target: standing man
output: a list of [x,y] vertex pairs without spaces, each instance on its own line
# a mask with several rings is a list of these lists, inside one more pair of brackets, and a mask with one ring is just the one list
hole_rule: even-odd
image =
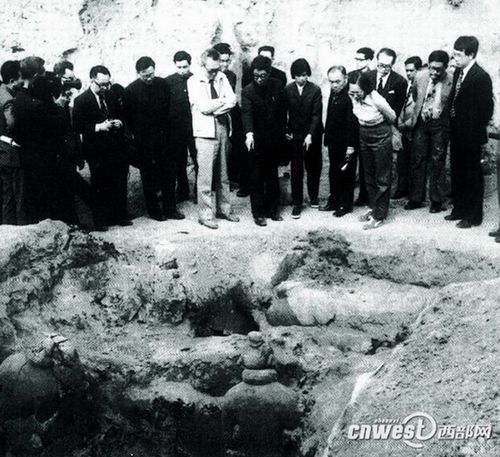
[[213,187],[215,191],[216,217],[237,223],[240,219],[231,213],[229,180],[227,174],[227,152],[231,125],[229,113],[236,103],[236,97],[227,78],[220,70],[220,54],[212,48],[205,51],[201,57],[202,72],[192,76],[188,82],[188,91],[192,114],[193,130],[198,158],[198,191],[199,223],[211,229],[218,229],[218,224],[214,221]]
[[[273,46],[265,45],[258,48],[258,56],[268,57],[271,61],[271,66],[274,61],[275,52],[275,48]],[[287,83],[287,78],[285,72],[273,66],[271,68],[270,77],[276,79],[280,81],[283,87],[285,87]],[[253,79],[252,69],[251,68],[248,70],[243,72],[242,87],[244,87],[249,84],[252,83]]]
[[412,93],[413,84],[416,76],[422,67],[422,61],[420,57],[416,56],[412,56],[405,61],[405,70],[408,82],[407,90],[404,104],[398,119],[397,127],[401,133],[402,147],[398,152],[397,159],[397,183],[395,192],[393,198],[398,199],[408,196],[409,191],[410,167],[410,157],[412,145],[412,122],[414,106],[414,101]]
[[428,70],[421,71],[415,78],[412,86],[415,99],[410,127],[413,128],[413,146],[410,156],[409,199],[404,209],[411,210],[422,207],[425,196],[427,176],[427,169],[429,173],[429,195],[431,203],[430,212],[436,213],[444,210],[445,192],[445,169],[446,155],[449,137],[449,98],[452,87],[452,78],[447,72],[449,57],[444,50],[436,50],[429,55],[428,64]]
[[487,125],[492,116],[494,104],[491,77],[475,62],[479,46],[477,38],[473,36],[460,36],[454,43],[453,57],[456,64],[456,68],[453,78],[453,86],[450,98],[450,155],[453,210],[445,219],[451,221],[458,220],[457,227],[462,228],[468,228],[482,223],[483,213],[484,184],[481,166],[481,146],[487,142]]
[[196,168],[196,154],[193,137],[191,115],[191,111],[188,94],[187,83],[188,79],[193,75],[190,70],[191,62],[191,55],[183,50],[175,52],[173,59],[177,71],[165,78],[169,91],[168,125],[169,141],[169,146],[175,158],[177,188],[176,193],[177,202],[185,201],[189,199],[189,186],[187,174],[187,159],[189,150]]
[[136,69],[138,78],[126,88],[123,96],[124,110],[124,117],[134,136],[134,142],[140,157],[140,171],[147,211],[151,218],[160,221],[168,219],[183,219],[184,215],[176,210],[175,193],[175,158],[174,151],[167,146],[167,118],[169,106],[169,93],[167,84],[164,79],[155,76],[155,63],[151,57],[143,56],[136,61]]
[[[356,157],[355,152],[359,152],[359,128],[357,120],[353,113],[352,101],[348,93],[348,79],[345,67],[341,66],[333,66],[328,71],[327,75],[331,88],[327,110],[324,143],[328,148],[329,160],[329,177],[330,193],[327,204],[319,208],[323,211],[334,211],[335,217],[341,217],[348,213],[352,212],[356,167]],[[355,78],[357,73],[352,73],[350,77]],[[352,79],[354,83],[358,79]]]
[[311,68],[306,59],[297,59],[291,64],[291,75],[294,81],[285,87],[285,102],[288,115],[287,138],[291,147],[291,165],[292,211],[292,218],[300,218],[303,202],[304,165],[307,172],[307,186],[311,207],[317,208],[320,176],[322,165],[321,142],[323,130],[322,117],[322,95],[319,87],[307,80],[311,75]]
[[283,221],[278,209],[279,199],[278,165],[286,130],[286,110],[283,87],[280,81],[270,77],[272,62],[268,57],[258,56],[253,60],[251,68],[254,80],[242,90],[242,112],[243,126],[246,136],[246,145],[249,152],[249,170],[251,178],[251,208],[255,223],[260,226],[267,226],[266,216],[275,221]]
[[19,61],[6,61],[1,67],[0,72],[3,83],[0,87],[0,135],[4,137],[5,141],[0,141],[0,173],[1,217],[0,222],[4,224],[19,225],[23,223],[22,207],[23,181],[23,174],[20,161],[20,147],[12,144],[12,134],[14,126],[13,103],[14,105],[15,90],[22,85]]
[[89,88],[77,97],[74,102],[73,121],[75,130],[82,135],[82,145],[84,156],[89,165],[91,177],[91,187],[94,199],[94,225],[99,229],[118,224],[123,226],[132,225],[127,210],[127,189],[128,165],[124,143],[122,115],[117,101],[107,93],[111,85],[109,71],[105,66],[99,65],[91,68],[90,73],[91,84]]
[[[228,160],[228,174],[231,185],[236,184],[240,185],[237,194],[238,197],[245,197],[249,195],[248,159],[243,130],[241,116],[241,109],[238,102],[230,112],[232,127],[232,132],[230,140],[230,144]],[[233,54],[229,44],[225,43],[218,43],[213,47],[220,53],[220,69],[226,76],[234,92],[236,93],[237,77],[235,73],[229,69],[232,55]]]
[[[348,73],[348,81],[357,81],[361,73],[365,73],[371,70],[370,66],[374,57],[374,49],[367,47],[362,47],[357,50],[354,59],[356,62],[357,69]],[[354,204],[357,206],[363,206],[368,204],[368,195],[364,175],[363,157],[359,153],[359,196]]]

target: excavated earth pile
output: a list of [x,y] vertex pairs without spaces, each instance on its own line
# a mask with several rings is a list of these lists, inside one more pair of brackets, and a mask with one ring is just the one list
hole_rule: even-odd
[[[2,446],[14,455],[67,456],[224,456],[220,410],[225,392],[240,382],[243,368],[240,357],[249,331],[260,330],[273,351],[279,381],[301,395],[302,422],[296,432],[297,455],[318,456],[417,456],[404,442],[347,440],[345,430],[350,423],[368,423],[381,417],[402,418],[416,411],[425,411],[441,422],[462,425],[498,420],[498,376],[499,269],[498,255],[473,250],[463,251],[402,238],[370,239],[359,232],[299,229],[268,232],[233,233],[215,237],[178,232],[167,243],[136,236],[140,228],[114,230],[102,238],[69,229],[64,223],[47,222],[23,228],[2,227],[0,318],[1,361],[14,354],[38,354],[40,342],[57,334],[67,339],[79,354],[70,373],[82,383],[64,380],[57,406],[18,413],[7,408],[6,392],[1,392]],[[487,440],[428,441],[423,456],[498,455],[498,434]],[[359,379],[366,380],[360,392]]]

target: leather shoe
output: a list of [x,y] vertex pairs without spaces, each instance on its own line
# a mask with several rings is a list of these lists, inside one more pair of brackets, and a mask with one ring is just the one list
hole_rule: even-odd
[[462,219],[462,218],[452,213],[444,217],[445,220],[450,221],[458,221]]
[[301,207],[297,205],[293,207],[292,212],[291,214],[292,218],[296,219],[300,218],[301,214]]
[[118,225],[121,226],[129,226],[133,225],[133,222],[131,220],[127,219],[123,219],[123,220],[118,221]]
[[317,198],[310,200],[310,204],[311,208],[317,208],[319,207],[319,203]]
[[267,226],[267,223],[265,218],[261,217],[255,217],[254,220],[255,224],[259,226]]
[[366,206],[368,205],[368,201],[365,199],[358,198],[354,203],[354,206]]
[[442,211],[445,211],[445,209],[441,203],[433,202],[431,205],[429,212],[432,213],[438,213]]
[[500,237],[500,227],[499,229],[492,231],[491,231],[487,234],[492,237]]
[[165,215],[166,219],[180,220],[185,219],[185,215],[179,211],[177,210],[170,212]]
[[166,220],[166,217],[162,214],[151,214],[150,217],[151,219],[162,222]]
[[199,219],[199,223],[204,226],[211,229],[218,229],[218,225],[215,221],[211,220],[205,220]]
[[222,219],[232,222],[238,222],[240,221],[239,217],[236,216],[232,214],[225,214],[217,213],[215,218]]
[[243,198],[249,196],[249,192],[247,192],[243,190],[238,190],[237,194],[236,192],[237,197]]
[[500,235],[496,237],[495,237],[494,241],[497,243],[500,243]]
[[404,207],[405,210],[412,210],[417,209],[422,207],[424,205],[420,202],[412,201],[411,200],[407,202]]
[[465,219],[463,220],[462,220],[456,224],[456,227],[461,228],[471,228],[472,226],[476,226],[480,224],[478,224],[469,222],[469,221]]
[[334,211],[338,209],[338,208],[333,205],[334,204],[328,203],[324,205],[319,207],[319,211]]
[[275,215],[271,215],[270,218],[274,221],[283,221],[283,217],[282,217],[278,214],[273,214]]
[[338,209],[333,213],[335,217],[342,217],[347,214],[352,212],[353,211],[346,208],[342,207]]

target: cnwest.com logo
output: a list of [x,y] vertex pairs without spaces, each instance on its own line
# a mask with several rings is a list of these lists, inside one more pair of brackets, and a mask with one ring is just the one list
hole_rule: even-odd
[[435,438],[439,440],[459,440],[483,438],[487,439],[491,438],[492,432],[492,424],[484,425],[438,425],[436,420],[429,414],[421,412],[417,412],[408,416],[401,421],[400,419],[380,419],[371,424],[351,424],[347,430],[347,438],[351,440],[401,440],[410,447],[416,449],[421,449],[426,441]]

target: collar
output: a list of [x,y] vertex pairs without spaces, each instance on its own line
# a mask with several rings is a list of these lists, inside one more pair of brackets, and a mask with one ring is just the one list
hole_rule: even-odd
[[388,74],[383,76],[377,71],[376,86],[375,90],[376,90],[381,77],[382,77],[383,84],[384,88],[386,84],[388,79],[392,72],[392,69]]
[[[201,71],[198,76],[198,80],[201,82],[209,83],[210,82],[207,76],[205,71]],[[218,82],[219,80],[223,78],[223,73],[220,71],[218,71],[214,78],[214,82]]]
[[465,79],[466,76],[469,71],[476,62],[476,59],[472,59],[470,63],[463,69],[462,70],[462,80]]

